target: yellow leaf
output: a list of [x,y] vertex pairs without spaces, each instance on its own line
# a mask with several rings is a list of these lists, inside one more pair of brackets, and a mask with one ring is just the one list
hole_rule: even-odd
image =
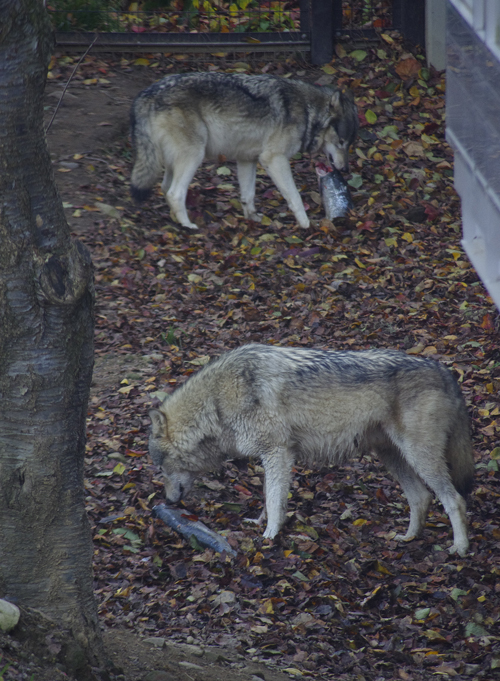
[[353,525],[358,526],[362,526],[368,523],[368,520],[361,518],[357,519],[353,522]]
[[355,262],[358,266],[358,267],[363,268],[363,269],[367,267],[357,258],[355,258]]
[[434,630],[428,630],[423,632],[423,633],[429,640],[446,641],[445,637],[439,632]]
[[383,565],[377,560],[375,566],[376,570],[382,574],[389,575],[391,575],[390,571]]
[[127,394],[132,390],[134,386],[130,385],[129,386],[125,386],[119,389],[118,392],[122,394]]
[[125,472],[126,468],[126,466],[122,463],[120,462],[114,467],[113,472],[114,473],[120,475],[121,475]]
[[262,602],[258,609],[258,612],[262,614],[273,614],[274,612],[273,604],[271,599],[267,599],[266,601]]
[[424,350],[425,346],[423,344],[419,344],[415,346],[406,350],[406,353],[411,355],[415,355],[419,354]]
[[428,145],[432,145],[437,143],[439,141],[434,137],[429,137],[428,135],[424,134],[422,134],[421,137],[422,141],[426,142]]
[[189,361],[189,363],[190,363],[197,366],[202,366],[208,364],[210,360],[210,356],[206,355],[202,356],[200,356],[194,359]]
[[412,243],[413,241],[413,237],[411,233],[405,232],[402,236],[402,238],[406,240],[408,243]]
[[394,42],[393,38],[387,34],[384,33],[380,35],[382,39],[389,44],[393,44]]
[[378,120],[377,116],[374,111],[370,110],[372,109],[367,109],[365,113],[365,117],[368,123],[373,124]]
[[335,74],[337,70],[330,65],[328,64],[324,66],[323,65],[322,69],[326,74],[331,75]]
[[272,222],[272,221],[269,217],[264,215],[261,220],[261,224],[265,226],[269,226]]
[[139,58],[135,60],[134,65],[139,65],[148,66],[150,63],[149,59],[143,58]]

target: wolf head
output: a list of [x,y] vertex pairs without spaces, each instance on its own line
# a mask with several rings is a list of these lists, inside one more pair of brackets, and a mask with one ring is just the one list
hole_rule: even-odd
[[331,117],[324,131],[323,144],[323,150],[329,157],[333,165],[340,171],[347,172],[349,159],[349,148],[355,141],[359,125],[357,109],[352,92],[349,90],[344,93],[339,90],[333,89],[330,103],[330,113]]
[[210,401],[193,377],[177,391],[166,399],[159,409],[154,409],[149,412],[152,423],[149,441],[149,453],[154,464],[160,466],[164,475],[166,496],[170,502],[176,503],[189,493],[198,474],[219,468],[224,457],[220,447],[220,426],[215,410],[208,405]]
[[177,503],[191,491],[196,474],[184,467],[181,454],[174,445],[169,434],[168,424],[166,415],[160,410],[154,409],[149,412],[152,423],[149,441],[149,453],[153,463],[162,469],[164,476],[166,499],[172,503]]

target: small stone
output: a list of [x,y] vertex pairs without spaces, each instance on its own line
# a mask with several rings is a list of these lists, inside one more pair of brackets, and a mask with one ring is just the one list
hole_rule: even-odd
[[18,607],[6,600],[0,598],[0,629],[6,633],[12,630],[17,624],[19,620],[20,616],[20,611]]
[[166,642],[165,638],[159,637],[150,637],[144,639],[144,642],[155,647],[160,649],[164,647],[165,647]]
[[185,644],[182,648],[182,649],[185,654],[189,654],[198,657],[202,657],[204,654],[204,649],[199,646],[195,645],[189,645]]
[[199,665],[185,661],[181,661],[177,664],[182,667],[184,668],[196,670],[203,670],[203,667]]
[[189,644],[193,644],[194,642],[194,638],[192,636],[188,636],[186,639],[186,643]]

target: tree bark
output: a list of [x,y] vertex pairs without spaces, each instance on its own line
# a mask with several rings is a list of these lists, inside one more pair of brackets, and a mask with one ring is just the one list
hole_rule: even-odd
[[84,504],[83,467],[85,444],[85,422],[93,360],[93,277],[90,256],[81,244],[72,240],[55,184],[43,126],[43,94],[52,44],[51,28],[41,0],[3,0],[0,4],[0,596],[21,606],[37,609],[70,633],[74,642],[63,651],[70,672],[88,678],[90,666],[98,665],[103,651],[92,585],[92,541]]

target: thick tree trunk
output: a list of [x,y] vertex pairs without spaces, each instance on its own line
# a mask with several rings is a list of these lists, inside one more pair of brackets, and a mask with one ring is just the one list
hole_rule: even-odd
[[93,358],[93,283],[90,256],[82,245],[72,240],[55,184],[42,123],[42,100],[51,45],[51,31],[41,0],[1,0],[0,5],[0,596],[26,607],[36,608],[72,634],[74,642],[65,659],[84,676],[101,655],[101,640],[92,588],[92,545],[89,525],[84,506],[83,467],[85,440],[85,422]]

